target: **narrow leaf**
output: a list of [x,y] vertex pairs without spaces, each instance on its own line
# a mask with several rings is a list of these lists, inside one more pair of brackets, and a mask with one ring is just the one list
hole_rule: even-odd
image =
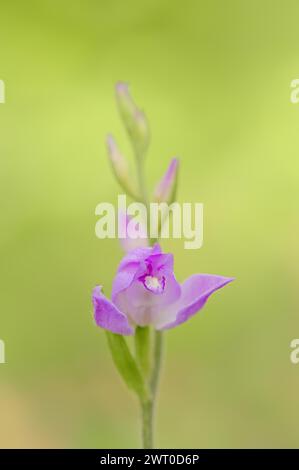
[[136,393],[142,401],[146,401],[148,398],[148,392],[142,376],[134,358],[131,353],[123,336],[109,332],[107,334],[108,342],[114,363],[117,369],[128,387]]

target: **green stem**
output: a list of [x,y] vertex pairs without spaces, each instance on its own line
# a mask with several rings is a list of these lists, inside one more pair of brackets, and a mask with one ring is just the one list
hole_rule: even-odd
[[[155,402],[157,393],[157,389],[161,364],[163,340],[162,332],[155,331],[153,359],[152,363],[153,365],[148,382],[151,394],[150,398],[145,401],[141,399],[142,427],[142,441],[144,449],[153,449],[154,419]],[[136,347],[137,356],[139,359],[139,363],[146,379],[149,364],[147,354],[149,351],[149,329],[142,328],[137,330]],[[139,157],[140,158],[136,158],[139,185],[139,189],[143,202],[146,206],[147,210],[147,232],[149,237],[149,203],[146,185],[144,175],[144,159]],[[154,244],[156,240],[150,240],[150,245]]]
[[142,437],[143,449],[152,449],[153,447],[153,410],[154,408],[152,399],[148,401],[143,403],[141,403],[142,421]]
[[153,448],[153,444],[154,440],[153,438],[154,432],[154,416],[155,406],[159,376],[161,365],[163,346],[163,333],[156,331],[155,334],[155,338],[153,358],[153,367],[149,385],[151,392],[151,398],[146,401],[141,401],[142,421],[142,441],[144,449],[149,449]]
[[151,380],[150,384],[151,392],[154,400],[156,395],[159,378],[161,366],[162,359],[163,345],[163,333],[160,331],[155,331],[154,355],[153,364],[154,364],[152,372]]
[[151,365],[150,352],[150,329],[148,326],[142,327],[137,326],[135,332],[135,344],[136,358],[138,362],[141,372],[146,380],[150,372]]

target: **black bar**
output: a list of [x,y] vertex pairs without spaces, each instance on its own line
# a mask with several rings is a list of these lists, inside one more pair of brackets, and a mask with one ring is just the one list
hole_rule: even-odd
[[240,465],[261,464],[269,465],[274,458],[276,466],[280,464],[285,467],[286,461],[293,460],[298,462],[298,454],[295,449],[208,449],[162,449],[152,450],[128,449],[124,450],[118,449],[85,449],[81,450],[77,449],[34,450],[34,449],[22,450],[10,450],[0,449],[0,468],[4,468],[1,465],[6,463],[13,464],[36,464],[45,466],[53,464],[78,465],[84,465],[84,468],[101,468],[114,467],[119,465],[125,468],[137,468],[143,466],[159,466],[157,465],[187,466],[191,468],[214,468],[212,467],[221,468],[227,465],[240,468]]

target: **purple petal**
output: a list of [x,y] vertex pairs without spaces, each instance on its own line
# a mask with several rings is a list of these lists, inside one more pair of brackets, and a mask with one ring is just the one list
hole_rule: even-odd
[[166,310],[160,314],[155,323],[156,329],[170,329],[186,321],[200,310],[204,306],[210,295],[230,282],[234,279],[215,275],[203,274],[195,274],[187,279],[182,285],[182,294],[178,301],[172,305]]
[[170,253],[152,253],[147,259],[148,274],[152,275],[167,274],[172,274],[173,272],[174,266],[174,262],[173,255]]
[[161,253],[161,249],[158,243],[152,247],[138,248],[134,250],[129,252],[123,259],[120,264],[116,275],[113,282],[112,293],[112,301],[116,304],[118,294],[126,289],[131,285],[134,280],[138,275],[142,275],[142,269],[146,269],[145,263],[145,259],[151,255]]
[[101,327],[114,333],[125,335],[130,335],[134,334],[134,329],[130,325],[128,319],[125,314],[120,311],[112,302],[103,295],[101,291],[102,287],[98,286],[94,288],[92,298],[94,309],[94,316],[96,324]]
[[150,256],[158,254],[162,253],[161,252],[161,248],[160,246],[157,242],[155,245],[151,247],[137,248],[126,255],[122,260],[119,266],[118,270],[124,269],[127,265],[132,263],[133,262],[141,262],[143,261]]
[[[155,246],[141,249],[137,249],[131,252],[122,260],[113,283],[112,294],[112,302],[135,323],[141,326],[152,323],[162,309],[165,310],[181,296],[181,288],[172,271],[173,265],[173,256],[170,254],[162,254],[160,246],[157,243]],[[159,279],[164,276],[163,288],[160,292],[154,293],[144,287],[142,280],[147,274],[155,276]],[[153,279],[153,282],[157,280]]]
[[160,294],[155,294],[147,290],[140,281],[134,281],[130,287],[122,292],[117,297],[117,306],[122,311],[136,324],[140,326],[145,326],[151,324],[155,324],[160,312],[166,309],[180,297],[181,291],[180,285],[176,280],[174,275],[167,277],[164,291]]

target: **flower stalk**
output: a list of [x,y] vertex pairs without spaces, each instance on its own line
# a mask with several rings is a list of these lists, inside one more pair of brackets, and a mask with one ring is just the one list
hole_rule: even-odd
[[157,389],[159,380],[162,359],[163,345],[164,338],[162,332],[155,332],[153,358],[153,367],[151,376],[150,381],[150,391],[151,393],[150,398],[147,402],[143,403],[141,401],[142,413],[142,433],[143,449],[152,449],[154,444],[154,418],[156,406]]
[[[152,449],[154,440],[154,416],[156,393],[161,362],[161,347],[158,347],[162,341],[162,333],[159,333],[159,340],[157,343],[157,333],[154,334],[154,348],[151,347],[151,332],[149,327],[137,327],[135,334],[136,356],[149,392],[149,398],[146,400],[140,399],[142,426],[142,445],[143,449]],[[139,191],[141,197],[141,201],[144,203],[147,210],[147,220],[149,223],[149,201],[147,187],[144,170],[145,155],[148,145],[149,133],[147,130],[145,140],[144,146],[133,145],[137,169],[137,175]],[[147,127],[146,122],[144,114],[144,124],[143,128]],[[151,246],[154,244],[155,240],[149,240]],[[147,227],[147,233],[149,233],[149,227]]]
[[[221,276],[206,274],[193,274],[180,285],[174,274],[174,262],[172,253],[164,253],[156,240],[150,239],[146,240],[147,245],[138,245],[134,239],[124,239],[122,245],[127,252],[120,264],[113,282],[111,300],[104,295],[99,285],[94,288],[92,297],[95,323],[100,327],[106,330],[108,343],[114,364],[126,384],[137,396],[140,402],[142,425],[142,444],[144,449],[151,449],[154,445],[154,419],[163,351],[163,331],[177,326],[185,322],[204,307],[210,295],[234,279]],[[131,142],[135,158],[137,178],[137,192],[131,178],[127,163],[112,136],[108,136],[107,141],[108,156],[115,176],[122,188],[136,200],[143,203],[147,209],[147,220],[149,224],[149,200],[144,171],[145,157],[149,143],[149,127],[145,114],[137,107],[130,94],[127,84],[118,83],[116,87],[116,98],[122,120]],[[157,186],[153,194],[154,201],[169,204],[175,201],[178,177],[178,160],[173,158],[166,172]],[[132,353],[124,337],[134,335],[135,349]],[[127,233],[128,214],[124,213],[122,219]],[[161,229],[159,225],[158,237]]]
[[[148,327],[142,328],[138,327],[135,334],[136,355],[139,360],[139,364],[140,368],[143,372],[144,380],[146,381],[149,392],[148,398],[146,400],[140,399],[142,423],[142,442],[144,450],[153,448],[154,438],[154,417],[156,405],[157,390],[160,372],[163,346],[163,332],[154,332],[154,341],[153,350],[150,351],[151,346],[150,339],[150,332]],[[153,353],[151,360],[149,356],[150,356],[149,352]],[[150,359],[152,364],[152,368],[150,368]]]
[[154,405],[153,400],[150,400],[146,402],[141,402],[142,425],[142,445],[143,449],[152,449],[153,447],[153,413]]

